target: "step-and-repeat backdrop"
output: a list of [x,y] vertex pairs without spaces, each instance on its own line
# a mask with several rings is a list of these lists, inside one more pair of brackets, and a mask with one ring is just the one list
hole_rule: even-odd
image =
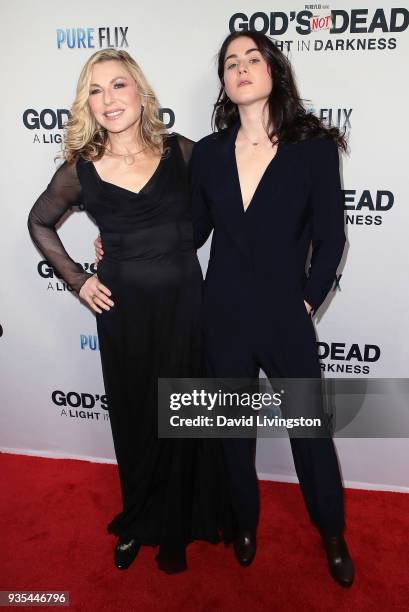
[[[43,0],[40,5],[24,0],[2,6],[2,161],[1,165],[2,205],[0,210],[2,281],[0,320],[1,388],[1,449],[47,456],[62,456],[114,461],[114,454],[102,379],[95,318],[77,299],[30,242],[26,224],[28,211],[57,168],[54,159],[60,149],[63,125],[67,118],[81,67],[92,53],[107,46],[128,50],[138,61],[158,95],[165,120],[170,129],[196,140],[210,132],[211,111],[218,90],[215,55],[228,31],[257,29],[274,38],[293,62],[299,89],[308,106],[328,124],[346,128],[351,152],[341,160],[348,246],[328,303],[320,311],[316,321],[319,340],[317,348],[325,375],[340,377],[409,377],[408,281],[409,242],[408,235],[409,212],[407,103],[409,91],[407,76],[409,13],[405,3],[386,0],[379,2],[305,4],[301,2],[253,0],[195,3],[181,0],[147,3],[136,0],[59,2]],[[346,484],[396,488],[409,487],[409,440],[401,439],[336,439]],[[86,213],[77,211],[69,216],[58,231],[68,251],[87,270],[92,270],[94,256],[92,243],[98,232]],[[287,440],[259,440],[258,467],[260,476],[290,480],[295,477]],[[200,251],[201,264],[206,268],[209,243]]]

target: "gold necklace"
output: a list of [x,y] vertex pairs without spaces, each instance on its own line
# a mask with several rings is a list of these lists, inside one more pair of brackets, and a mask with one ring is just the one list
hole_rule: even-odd
[[114,152],[107,147],[105,147],[106,149],[111,155],[123,158],[124,163],[128,165],[132,165],[135,161],[135,156],[136,156],[143,152],[148,147],[145,147],[142,149],[138,151],[133,153],[121,154]]
[[[252,141],[246,134],[243,129],[242,127],[241,130],[241,131],[244,136],[248,142],[249,142],[254,146],[258,146],[260,143],[260,141]],[[267,137],[270,144],[271,144],[271,142],[269,138]]]

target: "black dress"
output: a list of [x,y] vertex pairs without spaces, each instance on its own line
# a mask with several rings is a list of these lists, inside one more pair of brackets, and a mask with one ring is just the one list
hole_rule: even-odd
[[187,167],[193,143],[180,136],[165,136],[165,153],[153,175],[138,194],[102,180],[91,162],[79,158],[76,164],[64,163],[57,171],[48,187],[32,208],[29,218],[29,228],[33,240],[48,260],[77,293],[89,275],[65,253],[54,226],[71,205],[80,203],[95,220],[100,230],[104,254],[97,271],[99,280],[111,290],[114,307],[96,316],[104,381],[122,492],[123,510],[108,524],[108,531],[126,539],[134,537],[142,544],[160,546],[157,558],[160,569],[176,571],[186,568],[185,547],[192,538],[218,542],[221,527],[228,540],[228,507],[224,505],[225,478],[221,442],[217,440],[199,440],[157,439],[157,377],[200,377],[202,373],[200,310],[201,306],[202,274],[193,243]]

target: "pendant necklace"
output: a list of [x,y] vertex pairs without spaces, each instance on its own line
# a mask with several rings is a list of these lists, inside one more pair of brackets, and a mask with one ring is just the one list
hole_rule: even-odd
[[124,163],[127,165],[132,165],[135,161],[135,157],[141,153],[147,148],[145,147],[138,151],[133,153],[121,154],[113,152],[113,151],[106,147],[106,149],[111,155],[123,158]]
[[[246,140],[252,144],[252,146],[258,146],[260,143],[260,141],[254,141],[249,138],[246,134],[242,128],[242,133],[246,139]],[[268,141],[269,141],[271,145],[271,142],[269,138],[268,137]]]

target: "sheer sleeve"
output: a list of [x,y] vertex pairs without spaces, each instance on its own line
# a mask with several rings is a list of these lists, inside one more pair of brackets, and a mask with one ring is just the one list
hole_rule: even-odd
[[29,213],[28,226],[32,240],[47,260],[56,270],[63,279],[78,293],[84,283],[93,274],[85,273],[81,266],[72,260],[66,251],[56,231],[56,226],[58,222],[70,207],[81,202],[81,187],[77,174],[75,164],[65,162],[55,173],[46,189],[37,200]]
[[187,165],[189,164],[195,142],[177,133],[177,137],[180,148],[181,149],[184,160]]

